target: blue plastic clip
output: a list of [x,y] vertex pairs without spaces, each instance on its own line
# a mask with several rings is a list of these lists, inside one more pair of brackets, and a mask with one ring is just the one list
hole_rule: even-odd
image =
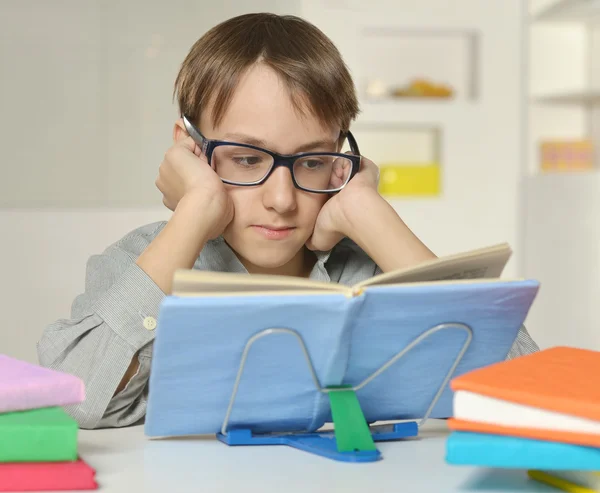
[[[216,437],[222,442],[230,446],[247,445],[285,445],[327,458],[344,462],[373,462],[382,458],[379,450],[368,451],[338,452],[334,431],[329,431],[310,433],[273,434],[254,434],[248,429],[227,430],[227,434],[217,433]],[[374,442],[398,440],[405,438],[418,436],[418,426],[416,422],[403,422],[390,425],[379,425],[371,427]]]

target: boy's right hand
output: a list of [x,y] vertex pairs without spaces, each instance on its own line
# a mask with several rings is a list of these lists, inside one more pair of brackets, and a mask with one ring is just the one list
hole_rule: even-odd
[[199,222],[206,221],[205,225],[208,229],[208,239],[214,239],[221,235],[225,228],[233,220],[234,210],[232,202],[223,183],[214,170],[207,162],[200,149],[190,136],[173,145],[167,152],[160,165],[158,178],[155,183],[157,187],[163,195],[163,204],[173,212],[185,196],[184,202],[192,202],[199,207]]

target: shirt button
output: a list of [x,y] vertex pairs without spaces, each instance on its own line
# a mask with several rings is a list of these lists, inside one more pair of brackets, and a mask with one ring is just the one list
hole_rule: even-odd
[[157,324],[155,317],[151,317],[150,316],[145,318],[143,322],[143,326],[148,330],[150,331],[155,329]]

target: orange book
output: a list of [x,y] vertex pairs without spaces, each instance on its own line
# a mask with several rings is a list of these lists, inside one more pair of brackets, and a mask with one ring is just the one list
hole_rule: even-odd
[[449,427],[454,430],[498,434],[600,447],[600,352],[568,347],[556,347],[488,366],[457,377],[450,383],[454,393],[454,417],[448,421]]

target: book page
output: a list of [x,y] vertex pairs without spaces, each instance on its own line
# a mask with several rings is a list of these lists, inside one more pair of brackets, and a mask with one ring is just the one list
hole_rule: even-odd
[[450,280],[498,278],[504,269],[512,253],[508,244],[504,243],[498,245],[435,259],[412,267],[382,274],[357,284],[354,288],[360,288],[372,285],[381,285],[414,282],[424,282]]
[[316,281],[308,279],[286,276],[250,275],[243,273],[228,273],[193,270],[181,270],[175,271],[172,287],[172,294],[178,296],[190,296],[213,295],[219,293],[225,293],[276,292],[290,291],[297,292],[347,292],[348,288],[339,284]]

